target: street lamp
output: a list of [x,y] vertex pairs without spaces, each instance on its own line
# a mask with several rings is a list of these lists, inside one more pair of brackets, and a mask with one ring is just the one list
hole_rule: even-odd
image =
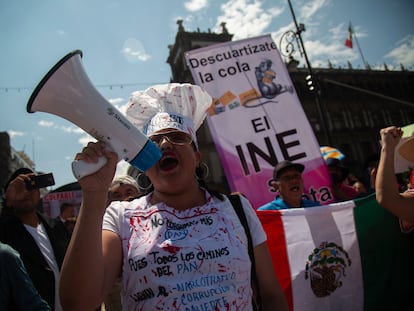
[[[280,42],[280,50],[283,56],[288,56],[290,61],[295,61],[292,55],[295,51],[294,41],[295,41],[299,49],[300,55],[305,58],[306,65],[308,70],[308,74],[305,79],[309,90],[313,92],[319,116],[321,120],[323,132],[328,145],[331,145],[331,140],[326,123],[326,118],[321,106],[320,93],[321,91],[317,80],[312,70],[312,68],[306,52],[301,33],[306,30],[305,25],[302,23],[298,24],[296,18],[292,5],[290,0],[287,0],[289,5],[293,20],[295,25],[296,31],[290,30],[286,31],[282,36]],[[285,41],[285,45],[283,50],[282,45],[283,41]]]

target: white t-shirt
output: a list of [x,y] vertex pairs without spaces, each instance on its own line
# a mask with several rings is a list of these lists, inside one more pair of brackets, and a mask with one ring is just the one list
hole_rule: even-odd
[[54,253],[53,249],[46,231],[43,225],[39,224],[36,228],[25,224],[26,230],[32,235],[45,259],[54,274],[55,282],[55,302],[54,311],[61,311],[62,309],[60,302],[59,293],[59,282],[60,274],[59,269]]
[[[108,207],[104,217],[103,228],[117,233],[121,238],[123,250],[122,285],[122,310],[252,310],[252,295],[250,275],[251,266],[247,248],[247,239],[237,215],[227,198],[223,202],[206,192],[207,204],[183,211],[178,211],[162,203],[150,205],[150,194],[130,202],[114,202]],[[254,210],[246,199],[241,197],[243,206],[248,220],[254,246],[262,243],[266,240],[266,236]]]

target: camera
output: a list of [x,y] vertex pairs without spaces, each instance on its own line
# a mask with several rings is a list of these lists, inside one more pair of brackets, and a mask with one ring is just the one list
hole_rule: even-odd
[[30,181],[26,181],[26,188],[27,190],[31,190],[43,188],[54,185],[55,183],[54,178],[52,173],[48,173],[44,174],[34,175],[30,176]]

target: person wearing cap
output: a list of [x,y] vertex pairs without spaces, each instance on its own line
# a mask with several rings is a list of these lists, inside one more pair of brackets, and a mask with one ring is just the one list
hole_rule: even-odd
[[[414,224],[414,194],[412,191],[408,191],[401,193],[399,192],[398,183],[395,172],[394,163],[395,153],[403,134],[401,127],[391,126],[380,130],[381,144],[380,159],[377,172],[376,181],[376,198],[379,204],[398,217],[404,222],[409,222],[401,225],[413,228]],[[407,160],[414,163],[414,139],[405,140],[400,146],[399,149],[400,154]]]
[[137,197],[141,195],[138,183],[132,176],[128,175],[121,175],[115,177],[112,182],[108,191],[108,205],[113,201],[119,201],[130,200]]
[[299,163],[295,163],[285,160],[278,163],[274,168],[272,185],[279,194],[279,196],[272,201],[258,208],[258,210],[276,210],[294,208],[306,208],[320,205],[320,203],[315,201],[305,199],[302,197],[304,188],[304,184],[302,176],[305,166]]
[[48,303],[53,310],[62,310],[58,294],[60,269],[70,237],[69,233],[62,222],[43,214],[38,211],[40,200],[40,193],[39,189],[27,190],[26,186],[26,182],[30,182],[30,176],[35,174],[33,171],[27,168],[20,168],[13,173],[6,184],[5,189],[5,197],[3,203],[3,207],[0,219],[0,241],[11,246],[19,253],[28,273],[41,297]]
[[347,178],[349,171],[341,162],[338,158],[327,158],[325,162],[326,162],[327,167],[331,177],[332,183],[331,185],[334,198],[336,202],[340,202],[354,199],[360,195],[352,186],[345,185],[345,181]]
[[[253,310],[253,291],[251,283],[251,265],[244,228],[227,197],[209,190],[203,186],[201,160],[196,137],[196,131],[203,121],[213,99],[201,88],[195,85],[174,83],[154,86],[142,92],[133,92],[126,114],[134,125],[159,146],[163,157],[145,173],[152,185],[152,191],[130,202],[113,202],[106,208],[106,193],[114,174],[117,160],[116,154],[106,151],[102,143],[89,143],[75,159],[94,162],[103,154],[108,159],[107,164],[96,173],[82,178],[79,182],[82,188],[83,198],[78,221],[62,269],[60,293],[65,310],[85,310],[93,308],[101,302],[117,278],[121,276],[123,310]],[[275,274],[264,231],[254,210],[246,198],[239,196],[246,215],[253,240],[256,273],[259,285],[263,310],[288,310],[288,305]]]

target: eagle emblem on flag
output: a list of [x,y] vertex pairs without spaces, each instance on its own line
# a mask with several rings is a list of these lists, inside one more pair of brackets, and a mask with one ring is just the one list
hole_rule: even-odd
[[347,267],[351,266],[351,260],[347,252],[340,246],[332,242],[322,242],[319,247],[315,248],[312,253],[308,257],[308,261],[306,262],[305,279],[310,279],[310,283],[313,293],[318,297],[325,297],[330,295],[338,288],[342,286],[342,278],[346,276],[345,272]]

